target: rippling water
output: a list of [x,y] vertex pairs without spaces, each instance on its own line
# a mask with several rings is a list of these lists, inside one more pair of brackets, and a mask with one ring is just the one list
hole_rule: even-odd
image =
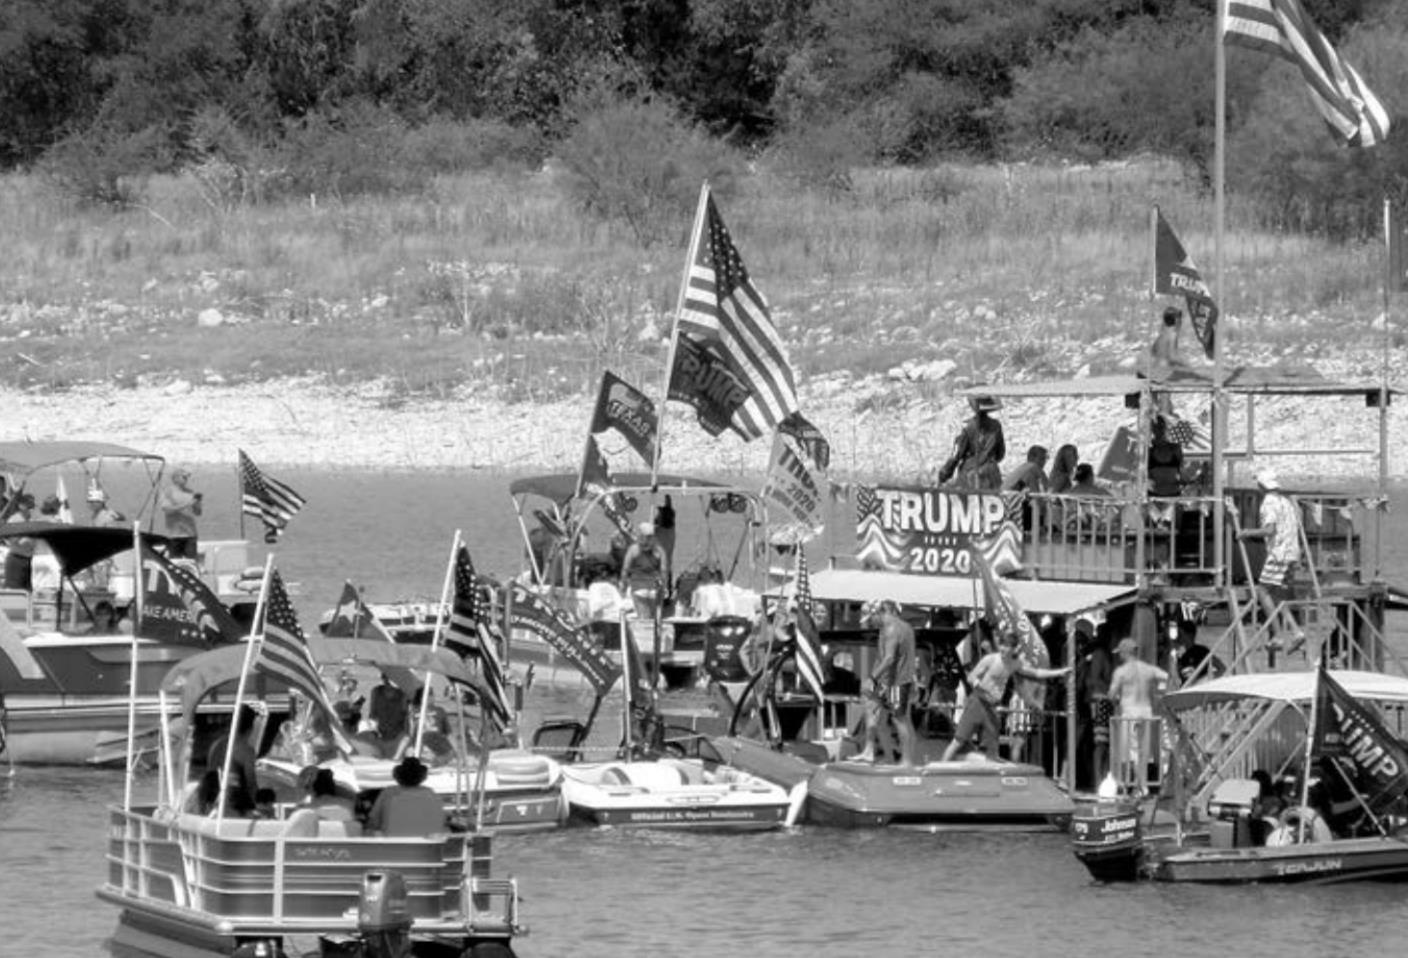
[[[739,836],[573,830],[498,840],[496,869],[519,876],[530,935],[516,943],[519,954],[544,958],[740,954],[826,958],[859,955],[1098,955],[1151,953],[1306,956],[1399,954],[1408,935],[1408,895],[1401,886],[1364,884],[1321,888],[1207,888],[1163,885],[1101,886],[1091,884],[1062,835],[945,835],[805,828],[793,832]],[[376,600],[438,592],[454,527],[465,529],[481,567],[502,572],[515,568],[519,549],[516,524],[505,510],[505,479],[476,476],[300,473],[284,477],[311,499],[279,553],[286,577],[303,583],[299,608],[308,622],[334,600],[344,578],[368,586]],[[99,958],[117,914],[92,896],[103,877],[104,807],[122,799],[122,778],[107,770],[27,768],[0,782],[0,955],[11,958]],[[234,534],[238,518],[230,507],[207,516],[205,535]],[[233,478],[209,475],[196,482],[214,497],[233,494]],[[1392,567],[1408,568],[1399,550]]]

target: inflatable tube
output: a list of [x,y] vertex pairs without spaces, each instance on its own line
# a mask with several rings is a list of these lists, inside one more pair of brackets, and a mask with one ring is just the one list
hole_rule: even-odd
[[1303,806],[1294,806],[1283,811],[1279,818],[1279,824],[1268,836],[1265,844],[1269,847],[1282,847],[1301,843],[1303,830],[1304,842],[1311,843],[1331,842],[1334,838],[1333,833],[1325,821],[1315,809]]

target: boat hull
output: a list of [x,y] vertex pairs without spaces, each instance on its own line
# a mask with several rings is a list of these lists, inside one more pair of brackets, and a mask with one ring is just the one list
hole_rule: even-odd
[[667,759],[656,762],[615,762],[565,767],[563,787],[573,821],[593,826],[638,827],[657,829],[724,831],[758,831],[782,827],[787,821],[790,804],[789,794],[777,786],[729,768],[707,773],[700,762]]
[[1075,805],[1039,767],[1024,764],[975,762],[934,762],[915,767],[836,762],[818,764],[796,755],[778,752],[752,740],[726,737],[710,740],[726,762],[789,790],[804,781],[808,791],[803,820],[816,824],[854,828],[903,827],[932,831],[983,829],[1030,831],[1060,831],[1066,828]]
[[1372,837],[1284,846],[1224,849],[1201,848],[1168,853],[1153,861],[1151,876],[1157,881],[1214,884],[1274,883],[1279,884],[1328,884],[1352,881],[1408,881],[1408,843],[1396,838]]

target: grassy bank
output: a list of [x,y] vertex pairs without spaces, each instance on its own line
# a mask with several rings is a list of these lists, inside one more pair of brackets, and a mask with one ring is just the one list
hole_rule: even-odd
[[[654,385],[680,280],[688,223],[680,222],[678,243],[642,249],[624,226],[591,218],[576,208],[561,175],[549,171],[444,177],[422,194],[343,201],[325,195],[282,206],[222,206],[189,177],[154,180],[140,209],[79,209],[28,175],[0,179],[0,337],[6,340],[11,383],[56,390],[80,383],[247,382],[311,373],[334,385],[388,379],[394,402],[422,395],[442,398],[469,382],[510,400],[540,401],[588,390],[606,365]],[[874,171],[857,176],[849,194],[807,192],[763,171],[739,183],[720,205],[757,285],[768,295],[804,380],[842,372],[859,377],[911,361],[951,360],[958,378],[1071,374],[1083,366],[1115,366],[1151,336],[1149,208],[1158,202],[1206,275],[1214,266],[1211,204],[1167,165],[1153,162],[1091,169],[1020,167]],[[1229,315],[1227,344],[1232,359],[1305,358],[1357,343],[1376,350],[1382,264],[1379,248],[1331,246],[1300,237],[1259,235],[1243,229],[1233,203],[1220,299]]]

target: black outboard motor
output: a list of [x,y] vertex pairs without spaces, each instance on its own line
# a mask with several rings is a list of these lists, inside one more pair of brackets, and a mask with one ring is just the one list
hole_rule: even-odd
[[357,927],[361,937],[363,958],[404,958],[411,950],[410,932],[412,924],[405,878],[397,871],[381,871],[365,873],[357,911]]
[[278,940],[268,939],[261,939],[252,941],[246,941],[239,945],[231,954],[231,958],[287,958]]
[[1072,818],[1071,826],[1074,853],[1097,881],[1108,882],[1135,881],[1140,877],[1144,861],[1144,850],[1138,805],[1126,802],[1101,802],[1079,807]]

